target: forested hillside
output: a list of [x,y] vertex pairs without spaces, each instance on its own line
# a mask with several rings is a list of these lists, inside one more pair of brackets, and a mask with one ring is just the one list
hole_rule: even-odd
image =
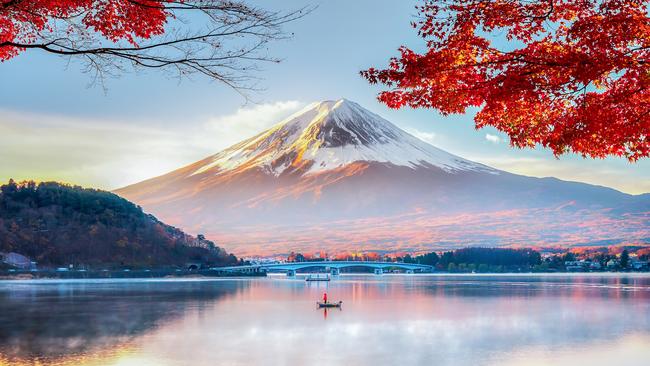
[[181,266],[189,262],[213,265],[229,265],[237,263],[237,258],[200,236],[196,238],[161,222],[151,215],[144,213],[140,207],[110,192],[67,185],[54,182],[36,183],[32,181],[20,183],[10,182],[0,187],[0,252],[15,252],[26,256],[37,262],[39,266],[56,266],[72,264],[97,268]]

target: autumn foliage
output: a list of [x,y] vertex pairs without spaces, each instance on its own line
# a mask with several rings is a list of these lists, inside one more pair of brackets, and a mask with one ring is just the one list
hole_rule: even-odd
[[[44,32],[54,32],[56,27],[64,27],[67,34],[81,31],[75,24],[64,21],[78,16],[82,26],[97,33],[86,33],[85,37],[94,37],[100,35],[111,41],[125,40],[134,45],[137,39],[144,39],[163,33],[166,20],[171,14],[165,7],[166,0],[112,0],[108,1],[88,0],[0,0],[0,44],[5,44],[0,49],[0,60],[5,60],[14,56],[25,48],[20,45],[30,45],[37,41]],[[51,21],[59,19],[62,23],[58,24]]]
[[419,18],[412,24],[426,43],[426,49],[421,53],[405,47],[400,48],[400,56],[392,59],[386,69],[371,68],[361,72],[371,83],[384,84],[389,89],[380,93],[379,100],[394,109],[405,106],[436,109],[444,115],[466,112],[471,106],[480,108],[475,117],[476,128],[492,126],[509,135],[512,145],[521,148],[541,145],[560,155],[571,151],[589,157],[623,156],[633,161],[650,155],[650,20],[648,16],[648,1],[636,0],[553,0],[535,1],[509,0],[495,1],[473,0],[437,1],[426,0],[418,8]]

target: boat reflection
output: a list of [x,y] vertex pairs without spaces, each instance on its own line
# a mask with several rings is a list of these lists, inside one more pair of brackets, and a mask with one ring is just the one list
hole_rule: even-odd
[[[633,361],[650,358],[650,348],[641,346],[650,339],[650,276],[602,276],[433,276],[369,275],[365,276],[341,276],[329,282],[314,283],[283,277],[239,280],[96,283],[0,283],[0,365],[127,365],[304,364],[355,364],[360,365],[405,364],[474,365],[528,364],[538,360],[537,364],[574,365],[567,360],[586,359],[626,365],[627,353],[635,355]],[[345,310],[318,307],[315,303],[325,291],[330,299],[344,300]],[[620,355],[613,358],[602,354]]]

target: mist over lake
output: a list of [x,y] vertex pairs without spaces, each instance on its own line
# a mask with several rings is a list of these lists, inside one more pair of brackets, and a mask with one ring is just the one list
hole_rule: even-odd
[[[328,283],[306,283],[301,275],[293,279],[282,275],[253,279],[51,280],[0,282],[0,365],[54,364],[59,365],[148,365],[340,364],[377,365],[401,364],[474,365],[535,364],[574,365],[578,361],[598,365],[636,365],[650,355],[646,346],[650,338],[650,276],[646,274],[580,274],[564,275],[340,275]],[[317,309],[316,302],[326,291],[332,301],[343,300],[342,309]]]

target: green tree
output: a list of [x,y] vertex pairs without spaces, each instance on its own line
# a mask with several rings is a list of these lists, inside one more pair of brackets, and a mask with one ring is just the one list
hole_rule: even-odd
[[449,263],[448,268],[448,272],[456,272],[457,270],[457,268],[456,264],[452,262],[453,263]]
[[529,264],[533,265],[537,265],[541,264],[541,255],[539,252],[535,251],[531,251],[529,254]]
[[626,269],[629,265],[629,253],[627,249],[626,249],[621,253],[620,260],[620,265],[622,269]]
[[567,252],[563,257],[563,261],[575,261],[576,259],[575,254],[571,252]]
[[451,263],[454,262],[454,254],[452,251],[448,251],[443,253],[442,256],[439,261],[442,266],[447,266]]
[[439,261],[439,257],[436,252],[431,252],[423,255],[420,255],[415,258],[415,260],[417,263],[435,266]]
[[144,213],[141,208],[126,200],[109,192],[50,182],[39,183],[11,181],[0,187],[0,251],[14,251],[33,259],[43,266],[59,266],[74,263],[108,268],[118,266],[140,267],[145,266],[178,266],[197,259],[210,265],[229,265],[237,263],[237,259],[230,256],[220,247],[201,248],[195,245],[196,240],[178,229],[164,224],[151,215]]

